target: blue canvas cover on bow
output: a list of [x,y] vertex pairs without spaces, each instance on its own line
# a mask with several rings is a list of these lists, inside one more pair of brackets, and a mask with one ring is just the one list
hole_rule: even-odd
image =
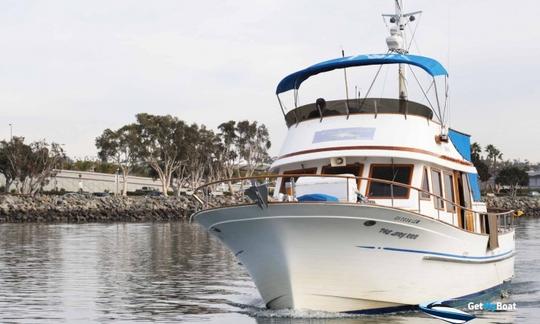
[[391,64],[410,64],[421,68],[433,77],[438,76],[447,76],[448,74],[446,70],[438,61],[424,56],[399,54],[370,54],[366,55],[359,55],[339,58],[319,63],[294,73],[284,78],[278,85],[276,90],[276,94],[299,88],[302,82],[312,76],[320,73],[349,67],[370,65]]

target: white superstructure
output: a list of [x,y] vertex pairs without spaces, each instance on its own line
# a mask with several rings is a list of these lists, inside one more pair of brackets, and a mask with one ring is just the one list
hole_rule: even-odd
[[[275,93],[294,91],[294,108],[287,111],[280,100],[288,131],[280,155],[270,168],[272,174],[244,179],[228,179],[200,187],[196,194],[203,208],[192,217],[225,243],[248,270],[269,308],[303,308],[328,311],[373,313],[413,308],[422,303],[480,295],[500,289],[513,275],[515,247],[511,213],[491,214],[480,200],[475,168],[470,161],[470,137],[448,127],[446,115],[447,73],[440,63],[430,58],[408,54],[403,27],[421,12],[403,14],[401,1],[396,1],[396,14],[383,16],[390,22],[389,52],[385,54],[351,56],[320,63],[291,74],[281,81]],[[298,106],[298,88],[307,78],[328,71],[368,65],[382,65],[399,64],[399,91],[397,99],[368,97],[330,101],[320,98],[314,103]],[[422,93],[433,96],[428,106],[409,100],[405,71],[410,65],[422,68],[433,80],[431,86]],[[213,203],[211,192],[219,183],[242,182],[247,189],[245,194],[237,193],[238,202],[226,206]]]

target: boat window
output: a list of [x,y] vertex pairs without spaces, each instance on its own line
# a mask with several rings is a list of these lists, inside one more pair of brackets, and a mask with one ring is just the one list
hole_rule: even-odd
[[426,192],[430,192],[429,186],[429,182],[428,171],[427,167],[424,167],[423,170],[422,184],[421,189],[425,191],[420,193],[420,198],[430,200],[431,196]]
[[[410,185],[412,175],[413,165],[372,165],[371,167],[370,178],[379,179]],[[403,198],[407,199],[409,196],[409,188],[380,182],[376,182],[376,180],[370,180],[368,187],[368,197],[373,198]]]
[[463,173],[462,176],[463,189],[464,201],[464,207],[469,208],[471,208],[472,204],[471,199],[471,194],[469,182],[467,174]]
[[[444,176],[444,181],[445,195],[446,199],[451,201],[455,203],[454,186],[454,178],[452,174],[445,173]],[[452,212],[456,211],[455,210],[455,205],[452,204],[447,202],[447,211]]]
[[[355,164],[349,164],[345,166],[336,166],[334,167],[329,165],[325,166],[323,166],[321,174],[335,175],[346,174],[352,174],[357,177],[361,177],[363,170],[363,164],[357,164],[359,163]],[[361,185],[360,184],[360,179],[358,179],[357,182],[357,186]]]
[[[431,171],[431,176],[433,191],[434,194],[440,197],[443,197],[442,188],[441,172],[433,169]],[[435,198],[435,208],[440,209],[444,209],[444,200],[443,200],[439,198]]]
[[[314,168],[308,168],[304,169],[292,170],[284,171],[283,174],[287,174],[304,175],[302,174],[309,175],[315,174],[317,173],[317,169],[316,167]],[[295,176],[293,177],[283,177],[281,182],[280,189],[280,193],[286,194],[285,186],[285,183],[290,182],[292,178],[295,182],[298,180],[299,176]]]

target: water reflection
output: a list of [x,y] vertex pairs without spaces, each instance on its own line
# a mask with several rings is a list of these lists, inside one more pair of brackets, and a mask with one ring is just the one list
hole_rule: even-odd
[[[135,322],[252,323],[330,323],[334,324],[365,323],[441,323],[421,313],[398,314],[387,316],[357,316],[299,311],[274,311],[266,310],[249,276],[232,255],[198,226],[185,223],[139,224],[38,225],[34,224],[0,224],[0,322]],[[517,301],[518,312],[478,313],[476,323],[540,322],[537,312],[540,308],[540,266],[537,261],[540,248],[540,219],[523,219],[517,228],[518,250],[515,278],[508,301]]]

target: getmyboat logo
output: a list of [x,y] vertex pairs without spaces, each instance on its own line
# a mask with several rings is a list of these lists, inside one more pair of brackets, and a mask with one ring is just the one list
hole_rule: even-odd
[[[456,309],[444,304],[444,302],[430,302],[432,303],[420,304],[419,307],[423,312],[431,316],[450,323],[465,323],[475,318],[475,316],[458,309]],[[517,309],[516,303],[507,303],[497,302],[479,303],[469,302],[467,305],[467,309],[473,311],[511,311]]]
[[470,310],[479,311],[477,310],[494,311],[512,311],[517,310],[517,306],[516,303],[506,303],[498,302],[492,303],[494,302],[486,303],[475,303],[471,302],[467,304],[467,308]]

